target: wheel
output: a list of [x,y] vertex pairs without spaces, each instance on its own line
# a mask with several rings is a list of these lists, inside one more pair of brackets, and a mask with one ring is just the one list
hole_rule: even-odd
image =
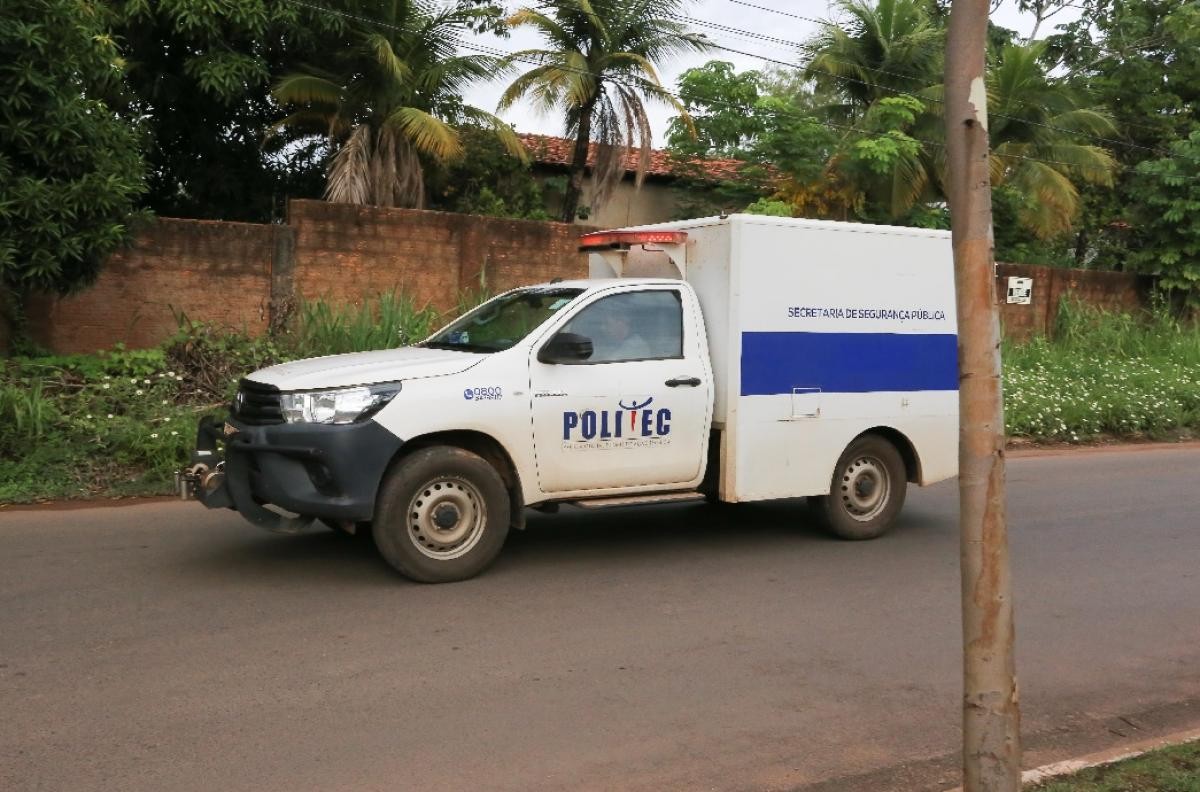
[[906,470],[900,454],[890,442],[877,435],[864,435],[851,443],[838,460],[831,483],[830,494],[809,499],[819,520],[836,536],[849,540],[863,540],[877,538],[888,530],[902,507],[906,493]]
[[440,446],[419,450],[401,461],[385,478],[379,495],[373,529],[375,543],[384,559],[406,577],[419,582],[435,583],[463,580],[478,574],[494,560],[504,543],[510,523],[510,501],[503,481],[492,465],[474,453],[454,447]]

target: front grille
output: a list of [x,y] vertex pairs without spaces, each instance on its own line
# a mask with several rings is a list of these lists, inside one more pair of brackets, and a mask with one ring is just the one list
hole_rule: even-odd
[[243,379],[239,384],[239,389],[232,408],[233,417],[244,423],[252,425],[284,424],[280,401],[280,391],[276,387]]

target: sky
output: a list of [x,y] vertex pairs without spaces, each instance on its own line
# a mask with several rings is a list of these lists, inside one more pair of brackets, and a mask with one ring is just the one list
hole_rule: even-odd
[[[685,14],[695,20],[789,41],[803,41],[815,34],[819,27],[813,20],[831,19],[836,7],[825,0],[746,0],[754,5],[796,16],[787,16],[741,5],[730,0],[693,0]],[[740,33],[730,33],[692,24],[697,31],[705,32],[715,44],[785,62],[799,62],[800,54],[792,46],[765,41]],[[664,85],[674,91],[681,72],[714,59],[731,61],[738,70],[761,69],[770,65],[759,58],[715,49],[705,53],[683,55],[662,66],[660,77]],[[563,121],[558,114],[541,115],[524,103],[503,113],[501,117],[515,125],[518,131],[555,135],[563,134]],[[466,103],[493,112],[500,95],[515,73],[486,83],[477,83],[466,92]],[[535,32],[519,28],[507,39],[479,35],[474,41],[480,45],[506,51],[541,47],[542,43]],[[1018,12],[1014,0],[1003,0],[991,18],[999,25],[1017,30],[1020,35],[1027,36],[1034,25],[1034,16]],[[659,104],[648,104],[655,145],[662,146],[672,111]],[[1051,32],[1056,24],[1072,21],[1080,14],[1078,10],[1068,6],[1064,12],[1043,24],[1038,37]],[[533,2],[510,2],[506,4],[510,12]]]

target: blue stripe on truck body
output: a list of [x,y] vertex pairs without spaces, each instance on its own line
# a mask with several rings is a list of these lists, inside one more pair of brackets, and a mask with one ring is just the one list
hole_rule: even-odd
[[742,337],[741,370],[741,396],[791,394],[795,388],[817,388],[826,393],[863,393],[885,391],[954,391],[958,389],[957,338],[955,334],[823,333],[805,332],[743,332]]

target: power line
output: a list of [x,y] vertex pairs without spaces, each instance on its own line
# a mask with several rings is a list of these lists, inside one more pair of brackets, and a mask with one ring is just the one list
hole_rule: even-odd
[[[1170,156],[1169,152],[1162,149],[1019,117],[991,111],[990,116],[1089,139],[1114,146],[1148,151],[1162,157]],[[808,44],[776,38],[691,17],[677,16],[673,18],[725,32],[730,32],[747,37],[792,44],[799,50],[817,54],[820,50]],[[846,75],[836,74],[827,70],[816,69],[819,73],[835,79],[853,83],[902,96],[907,96],[923,102],[945,103],[938,97],[922,96],[903,90]],[[715,49],[761,60],[778,66],[812,72],[815,67],[782,60],[761,54],[729,47],[714,41],[711,45]],[[876,68],[850,62],[826,54],[825,59],[847,65],[869,72],[908,79],[922,79],[917,75]],[[765,10],[774,10],[739,0],[728,0],[737,4]],[[778,11],[783,15],[813,21],[808,18],[786,12]],[[832,24],[823,21],[823,25]]]
[[[1001,118],[1017,123],[1043,128],[1118,146],[1145,150],[1162,157],[1171,155],[1160,149],[1080,131],[997,112],[989,111],[989,116],[993,118]],[[922,102],[945,103],[942,98],[918,95],[911,92],[848,76],[835,74],[824,70],[822,73],[834,78],[918,100]],[[772,64],[791,68],[812,70],[812,66],[806,67],[793,62],[784,61],[761,54],[732,48],[719,44],[713,44],[714,48],[728,52],[758,59]]]
[[[887,70],[855,63],[829,55],[811,44],[771,36],[686,15],[664,14],[669,18],[708,28],[744,38],[762,40],[779,46],[788,45],[811,55],[820,53],[826,60],[847,65],[863,71],[907,79],[921,80],[928,79],[922,75]],[[1148,151],[1160,157],[1170,157],[1170,153],[1162,149],[1082,131],[992,111],[990,116],[1080,137],[1115,146]],[[921,96],[904,90],[845,75],[836,74],[828,70],[816,70],[822,75],[926,102],[945,103],[941,98]],[[812,72],[813,67],[729,47],[709,39],[712,48],[731,53],[758,59],[778,66]],[[834,23],[771,8],[742,0],[729,0],[731,3],[815,23],[825,27]],[[1154,127],[1130,123],[1126,126],[1157,131]],[[1097,97],[1095,92],[1083,91]],[[542,8],[551,6],[543,3]]]
[[[730,3],[766,12],[813,23],[825,27],[837,24],[831,20],[823,20],[761,5],[745,0],[726,0]],[[1139,42],[1135,42],[1123,49],[1165,42],[1166,37],[1153,37]],[[1072,89],[1103,101],[1103,97],[1096,91],[1085,86],[1072,86]],[[1123,126],[1155,132],[1161,132],[1158,127],[1126,121]],[[876,71],[897,76],[919,79],[917,75],[883,71],[863,66],[857,67],[869,71]],[[1083,10],[1091,10],[1086,7],[1063,2],[1062,5]],[[807,49],[811,51],[811,46],[798,42],[793,42],[803,51]],[[1122,51],[1106,51],[1108,55],[1120,56],[1124,52]],[[1148,149],[1162,154],[1160,149]],[[1128,146],[1136,146],[1137,144],[1123,143]]]

